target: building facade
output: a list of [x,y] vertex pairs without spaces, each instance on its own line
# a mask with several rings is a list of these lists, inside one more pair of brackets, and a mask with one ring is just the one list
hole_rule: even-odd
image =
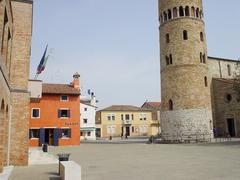
[[240,61],[236,60],[219,58],[209,57],[209,70],[212,76],[212,84],[211,89],[212,101],[213,117],[214,127],[216,130],[215,137],[224,137],[228,136],[235,137],[240,137],[240,116],[239,112],[240,107],[239,100],[239,95],[240,82],[239,84]]
[[205,32],[205,26],[203,18],[203,11],[202,0],[177,0],[159,0],[160,39],[161,49],[161,62],[160,60],[161,69],[161,123],[163,139],[172,140],[180,140],[183,136],[192,137],[203,134],[210,137],[212,136],[212,113],[210,89],[210,75],[208,70],[207,47]]
[[140,136],[148,136],[152,135],[151,122],[152,124],[152,114],[150,110],[145,109],[133,106],[123,105],[114,105],[109,107],[108,107],[97,112],[96,118],[96,122],[98,129],[97,128],[97,133],[100,137],[105,138],[113,137]]
[[160,115],[160,111],[161,103],[159,102],[151,102],[147,101],[140,107],[146,109],[151,110],[152,116],[152,124],[151,122],[152,135],[157,135],[161,133],[161,128]]
[[29,81],[29,90],[31,93],[30,112],[31,116],[29,122],[29,146],[40,146],[44,144],[55,146],[80,145],[80,104],[79,75],[75,73],[74,79],[72,84],[45,84],[40,81],[32,80]]
[[81,139],[84,140],[96,140],[96,127],[95,123],[96,115],[97,103],[95,95],[93,93],[89,96],[81,96],[80,109],[81,114],[80,117],[80,127]]
[[28,111],[29,107],[29,95],[27,87],[28,83],[29,73],[30,55],[32,31],[32,22],[33,2],[30,0],[0,0],[0,90],[0,108],[1,106],[0,115],[0,172],[2,172],[4,166],[15,165],[28,165],[28,123],[29,115]]

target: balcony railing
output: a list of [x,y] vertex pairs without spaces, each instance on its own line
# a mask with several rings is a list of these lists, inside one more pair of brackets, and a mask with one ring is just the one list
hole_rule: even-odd
[[132,124],[132,120],[123,120],[123,124]]

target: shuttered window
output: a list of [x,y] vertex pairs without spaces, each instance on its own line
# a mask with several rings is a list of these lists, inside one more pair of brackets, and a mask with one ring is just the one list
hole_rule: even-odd
[[59,109],[58,112],[58,118],[70,118],[70,110],[68,109]]

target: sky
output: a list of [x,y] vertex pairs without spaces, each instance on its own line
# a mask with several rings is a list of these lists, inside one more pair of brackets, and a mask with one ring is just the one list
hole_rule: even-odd
[[[72,80],[72,75],[76,72],[80,72],[81,94],[86,96],[89,89],[94,92],[99,102],[98,105],[100,109],[112,105],[131,105],[140,106],[146,101],[160,101],[160,62],[158,22],[158,7],[157,0],[72,0],[68,1],[64,0],[34,0],[33,21],[32,53],[31,55],[30,78],[34,78],[36,70],[46,45],[48,44],[51,55],[45,70],[38,78],[47,83],[70,83]],[[224,0],[203,0],[204,4],[205,21],[208,47],[208,55],[216,57],[235,59],[240,57],[240,0]]]

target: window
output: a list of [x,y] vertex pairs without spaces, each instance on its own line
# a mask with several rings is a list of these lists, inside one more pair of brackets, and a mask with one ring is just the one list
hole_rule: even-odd
[[39,131],[41,130],[37,129],[30,129],[29,132],[29,136],[30,140],[32,138],[39,138],[39,133],[40,135]]
[[125,120],[130,120],[130,115],[128,114],[125,115]]
[[4,47],[3,49],[4,46],[4,42],[5,32],[5,27],[8,21],[7,12],[5,7],[4,18],[3,30],[2,37],[2,41],[1,50],[2,54],[3,52]]
[[172,19],[172,13],[170,9],[168,9],[168,18],[169,20]]
[[166,65],[169,65],[170,63],[169,58],[170,57],[166,56],[165,55]]
[[91,132],[87,132],[87,136],[91,136]]
[[203,32],[200,32],[200,39],[203,43],[204,39]]
[[231,67],[228,63],[227,68],[228,72],[228,76],[231,76]]
[[170,41],[170,37],[168,33],[167,33],[165,37],[166,39],[166,43],[169,43]]
[[141,113],[140,116],[140,120],[147,120],[146,114],[145,113]]
[[169,64],[173,64],[172,55],[171,53],[169,56]]
[[59,109],[58,112],[58,118],[70,118],[70,110],[68,109]]
[[206,55],[204,53],[203,58],[203,63],[206,64]]
[[132,127],[132,133],[134,133],[134,127]]
[[197,8],[196,11],[196,17],[199,18],[199,8]]
[[177,17],[178,15],[177,8],[175,8],[177,7],[173,8],[173,18]]
[[38,108],[33,108],[32,111],[32,118],[40,118],[40,109]]
[[130,115],[132,116],[132,120],[134,120],[134,114]]
[[84,111],[87,111],[87,108],[84,108]]
[[109,121],[113,120],[111,121],[115,121],[115,114],[108,114],[107,118]]
[[190,11],[188,6],[186,6],[185,9],[185,16],[190,16]]
[[164,14],[164,22],[167,21],[167,13],[166,12],[162,13]]
[[87,119],[83,119],[83,123],[86,124],[87,124],[88,120]]
[[188,40],[188,33],[185,29],[183,32],[183,38],[184,40]]
[[110,135],[114,135],[115,134],[115,130],[116,126],[112,125],[114,126],[107,126],[107,134]]
[[67,95],[63,95],[60,97],[61,101],[68,101],[68,96]]
[[203,56],[201,51],[200,56],[200,63],[203,63]]
[[205,75],[204,79],[205,87],[209,86],[208,85],[207,78]]
[[71,138],[71,129],[62,129],[62,136],[60,137],[65,138]]
[[184,16],[184,10],[182,6],[180,6],[179,11],[179,15],[180,17]]
[[226,94],[225,97],[225,102],[230,103],[232,100],[232,95],[230,94]]
[[83,136],[84,135],[83,132],[80,132],[80,136]]
[[173,102],[170,98],[169,103],[169,110],[172,111],[173,109]]
[[193,7],[191,7],[191,16],[194,17],[195,17],[195,8]]
[[124,115],[122,113],[121,115],[121,119],[123,122],[124,118]]

